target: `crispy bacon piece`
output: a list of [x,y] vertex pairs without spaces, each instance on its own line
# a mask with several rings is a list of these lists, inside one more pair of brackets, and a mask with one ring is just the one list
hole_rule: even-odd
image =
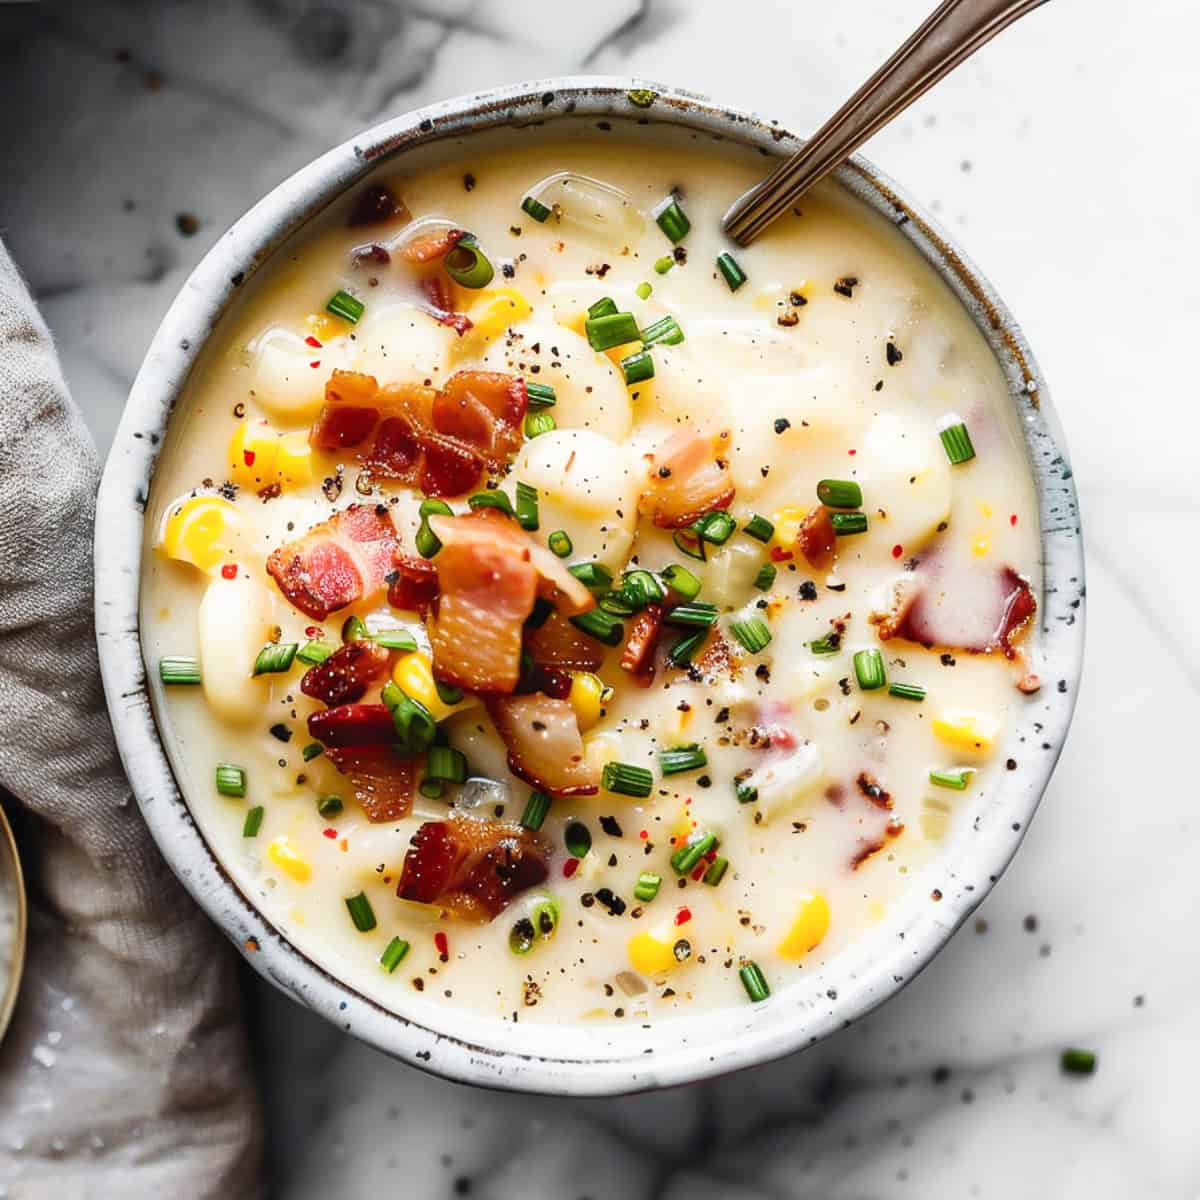
[[395,556],[393,577],[388,588],[388,603],[393,607],[416,612],[426,615],[438,593],[438,582],[437,569],[433,563],[423,558],[413,556],[398,551]]
[[524,379],[501,372],[463,370],[452,375],[432,402],[432,425],[438,433],[474,447],[491,463],[506,461],[519,450],[523,439],[523,424],[528,404]]
[[872,804],[876,807],[889,812],[894,806],[891,794],[881,786],[875,776],[871,772],[861,771],[856,778],[856,784],[861,794]]
[[728,640],[717,630],[713,630],[707,646],[696,661],[696,665],[704,677],[710,681],[723,676],[736,680],[739,673],[739,663]]
[[886,847],[889,842],[902,835],[905,829],[904,824],[892,818],[887,824],[880,836],[870,839],[862,838],[858,839],[858,848],[851,859],[850,864],[852,870],[857,870],[875,854]]
[[813,567],[821,568],[829,565],[832,560],[836,546],[836,536],[831,519],[830,511],[825,505],[817,505],[805,515],[799,529],[797,543],[804,556]]
[[445,282],[440,276],[428,276],[420,282],[428,301],[425,309],[440,323],[451,327],[461,337],[473,327],[473,322],[463,313],[452,310],[451,302]]
[[366,745],[343,748],[328,748],[326,754],[337,770],[349,778],[354,789],[354,797],[361,805],[369,822],[378,823],[397,820],[408,813],[412,803],[417,760],[401,757],[393,747],[386,745]]
[[597,640],[581,632],[556,610],[551,613],[544,623],[526,636],[526,648],[539,667],[594,672],[603,664],[604,648]]
[[448,820],[426,822],[413,834],[396,895],[405,900],[442,906],[461,917],[482,922],[492,920],[520,893],[546,880],[551,849],[541,837],[515,823],[452,815]]
[[346,704],[361,699],[369,685],[386,673],[390,657],[387,650],[366,639],[346,643],[322,663],[312,666],[302,678],[300,686],[303,694],[320,700],[330,707]]
[[268,558],[267,569],[289,602],[312,619],[323,620],[331,613],[348,605],[370,597],[382,587],[398,545],[395,528],[386,511],[378,507],[352,505],[312,529],[301,538],[276,549]]
[[387,187],[377,184],[369,184],[359,194],[352,209],[347,222],[350,227],[356,227],[382,223],[397,217],[407,221],[412,219],[406,207]]
[[651,686],[655,671],[655,654],[660,636],[663,617],[662,607],[657,604],[650,604],[633,618],[619,665],[625,670],[631,672],[636,683],[642,687]]
[[486,702],[489,714],[508,750],[508,764],[510,771],[534,787],[558,796],[594,794],[598,789],[600,773],[587,762],[575,712],[569,701],[533,693],[514,697],[487,697]]
[[408,263],[427,263],[443,259],[458,243],[466,234],[465,230],[438,225],[406,239],[398,249],[399,256]]
[[641,511],[652,518],[654,524],[663,528],[683,528],[708,512],[726,507],[732,502],[735,492],[727,464],[721,456],[729,446],[729,432],[722,432],[714,437],[704,435],[693,429],[682,429],[675,433],[654,451],[646,455],[648,466],[647,484],[640,497],[639,506]]
[[307,726],[311,736],[329,748],[342,748],[385,745],[394,741],[395,733],[391,714],[383,704],[349,703],[313,713],[308,717]]

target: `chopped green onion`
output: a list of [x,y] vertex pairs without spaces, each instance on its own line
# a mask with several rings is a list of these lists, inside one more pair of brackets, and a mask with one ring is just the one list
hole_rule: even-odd
[[671,255],[661,257],[655,261],[654,266],[655,272],[663,276],[672,269],[675,264],[675,260]]
[[551,208],[547,206],[532,196],[524,196],[521,205],[521,209],[537,222],[541,223],[545,222],[552,212]]
[[929,772],[929,779],[934,785],[959,790],[965,790],[971,776],[975,773],[973,768],[963,768],[962,769],[941,771],[935,770]]
[[365,310],[365,304],[345,290],[338,290],[326,304],[326,311],[336,316],[343,318],[353,324],[357,324]]
[[767,625],[761,618],[753,617],[742,621],[735,621],[731,623],[730,630],[739,643],[751,654],[758,653],[768,645],[773,638]]
[[660,574],[661,579],[668,589],[668,599],[678,603],[684,601],[694,600],[698,595],[701,589],[700,580],[685,567],[677,564],[672,564],[665,568]]
[[656,206],[653,211],[656,222],[665,235],[674,243],[680,242],[690,230],[690,221],[679,205],[675,195],[671,194]]
[[530,531],[536,531],[539,527],[539,510],[538,506],[539,496],[537,488],[519,481],[515,489],[515,509],[517,521],[521,528]]
[[612,575],[608,568],[597,562],[586,562],[568,567],[569,573],[585,585],[593,595],[597,596],[609,590],[612,585]]
[[423,501],[419,509],[421,521],[415,540],[415,545],[422,557],[428,559],[433,557],[442,549],[442,544],[429,526],[427,518],[433,515],[453,515],[452,509],[444,501],[434,499]]
[[337,794],[329,794],[319,798],[317,805],[318,814],[325,819],[329,820],[343,813],[344,805],[342,800]]
[[756,1003],[766,1000],[770,994],[770,988],[760,967],[752,961],[748,961],[739,969],[739,976],[746,992],[752,1002]]
[[667,658],[669,665],[679,668],[687,666],[691,663],[696,652],[704,642],[707,636],[707,630],[701,630],[694,633],[686,635],[674,643],[668,651]]
[[853,664],[856,678],[860,688],[865,691],[876,690],[883,687],[886,682],[886,673],[881,653],[878,649],[870,648],[856,652],[853,657]]
[[710,865],[702,878],[702,883],[712,886],[718,886],[722,880],[728,868],[728,860],[723,856],[718,856]]
[[699,769],[707,765],[706,753],[700,745],[694,743],[686,745],[664,749],[657,754],[662,775],[667,776]]
[[341,637],[344,644],[363,640],[369,640],[369,632],[364,621],[356,615],[352,615],[344,621],[341,631]]
[[632,616],[640,606],[633,602],[620,588],[605,593],[598,598],[599,606],[605,611],[620,617]]
[[592,844],[592,837],[586,825],[578,821],[574,821],[568,824],[564,832],[564,842],[567,850],[574,858],[581,859],[590,851]]
[[638,297],[643,301],[649,298],[652,293],[653,289],[650,283],[643,281],[637,285],[635,291]]
[[263,674],[284,672],[290,669],[299,646],[295,643],[274,643],[266,646],[258,653],[254,664],[253,675],[257,676]]
[[697,628],[709,628],[717,621],[718,611],[716,604],[694,601],[679,605],[667,611],[663,617],[668,624]]
[[402,747],[411,753],[422,753],[432,745],[437,732],[436,723],[428,710],[401,690],[394,682],[389,682],[382,690],[381,699],[391,714],[396,735]]
[[638,569],[624,574],[622,580],[622,591],[636,607],[640,608],[651,602],[661,601],[664,597],[664,591],[658,580],[649,571]]
[[265,811],[262,805],[249,808],[244,821],[242,834],[243,838],[252,838],[257,836],[261,827]]
[[509,935],[509,947],[511,952],[518,955],[524,955],[531,951],[536,939],[536,931],[531,920],[527,917],[521,917],[514,923]]
[[520,818],[520,824],[524,827],[531,830],[540,830],[551,807],[551,797],[545,793],[536,790],[531,792],[523,812]]
[[656,897],[662,882],[662,876],[652,873],[644,872],[639,875],[634,891],[634,895],[637,900],[644,902],[652,902]]
[[563,530],[555,530],[548,537],[548,546],[555,555],[561,558],[566,558],[572,553],[573,545],[570,536]]
[[730,514],[723,510],[715,510],[704,515],[694,523],[693,527],[703,541],[716,545],[722,545],[728,541],[737,528],[736,522]]
[[819,482],[816,489],[818,497],[823,504],[835,508],[855,509],[861,507],[863,500],[861,486],[855,481],[826,479]]
[[752,784],[743,780],[735,783],[735,794],[739,803],[749,803],[758,800],[758,788]]
[[774,533],[774,526],[772,522],[756,513],[743,527],[743,532],[749,536],[763,543],[769,542]]
[[617,646],[624,638],[625,632],[623,624],[614,616],[601,609],[596,608],[577,616],[569,617],[570,622],[583,632],[609,646]]
[[610,297],[605,297],[590,306],[587,311],[587,315],[588,319],[595,319],[614,314],[618,312],[618,307],[615,301]]
[[355,927],[361,932],[369,932],[375,928],[377,923],[373,909],[365,892],[361,892],[356,895],[345,899],[345,903]]
[[314,741],[307,744],[302,748],[302,756],[304,761],[307,762],[322,754],[324,750],[323,745],[319,742]]
[[297,650],[296,657],[302,662],[313,665],[323,662],[334,653],[335,647],[317,640],[309,640]]
[[449,746],[434,745],[429,748],[425,774],[425,778],[461,784],[466,781],[467,774],[467,760],[463,753]]
[[636,319],[629,312],[615,312],[597,317],[589,317],[585,324],[585,330],[588,341],[594,350],[601,351],[640,340]]
[[531,439],[555,430],[556,426],[555,418],[550,413],[543,411],[527,412],[524,424],[524,433],[526,438]]
[[380,958],[380,963],[383,969],[389,974],[394,973],[400,963],[408,953],[410,948],[410,943],[398,936],[394,936],[388,944]]
[[530,915],[530,919],[536,933],[544,939],[550,938],[556,930],[560,915],[560,907],[556,899],[548,898],[535,904]]
[[716,260],[716,264],[731,292],[736,292],[746,281],[747,277],[730,253],[721,253]]
[[470,495],[467,501],[468,506],[472,512],[484,509],[496,509],[509,516],[514,516],[513,508],[507,494],[496,489]]
[[554,406],[556,402],[556,392],[552,386],[526,380],[525,384],[528,407],[531,412]]
[[768,562],[762,565],[756,575],[754,582],[755,588],[761,591],[768,591],[773,585],[777,576],[777,569],[774,564]]
[[486,287],[494,278],[494,268],[473,237],[468,235],[459,240],[443,259],[443,265],[448,275],[458,284],[469,289],[480,289]]
[[939,425],[939,436],[951,465],[959,465],[974,458],[975,452],[967,427],[955,414],[949,414]]
[[159,673],[161,682],[165,685],[197,685],[201,683],[201,672],[197,658],[178,656],[168,656],[159,659]]
[[1086,1049],[1070,1048],[1063,1051],[1060,1058],[1060,1065],[1062,1072],[1070,1074],[1093,1074],[1097,1064],[1097,1057],[1095,1053]]
[[830,520],[836,535],[843,536],[864,533],[868,527],[868,519],[866,514],[861,512],[853,512],[835,511],[830,514]]
[[223,763],[217,765],[215,772],[215,779],[216,789],[219,794],[227,797],[244,798],[247,790],[247,774],[243,768],[233,764]]
[[656,344],[676,345],[681,343],[685,340],[683,332],[674,316],[668,315],[654,322],[641,331],[641,337],[644,347],[649,348]]
[[382,648],[412,652],[418,648],[414,636],[406,630],[400,629],[389,629],[380,631],[370,635],[370,640]]
[[891,696],[913,701],[923,701],[927,694],[926,689],[918,685],[899,683],[890,683],[888,690]]
[[645,349],[621,359],[620,364],[626,385],[630,386],[650,380],[654,377],[654,363],[651,354]]
[[831,634],[812,641],[808,644],[813,654],[820,655],[831,655],[837,653],[841,646],[841,636]]
[[677,549],[690,558],[700,561],[707,561],[707,555],[706,544],[696,531],[694,526],[676,530],[673,535],[673,541]]
[[710,852],[717,847],[717,837],[711,833],[694,833],[685,844],[671,856],[671,865],[677,874],[686,875]]
[[461,702],[464,696],[463,688],[435,679],[435,688],[438,696],[442,703],[451,706],[455,705]]
[[653,787],[653,773],[648,769],[640,766],[618,762],[610,762],[604,765],[602,772],[602,787],[608,792],[639,798],[649,797]]
[[445,785],[443,781],[439,780],[423,779],[418,788],[421,795],[426,798],[435,800],[443,797],[445,789]]

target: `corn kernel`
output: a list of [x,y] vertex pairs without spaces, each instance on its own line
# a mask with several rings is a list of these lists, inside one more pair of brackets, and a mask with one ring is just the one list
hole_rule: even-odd
[[979,536],[972,543],[972,554],[977,557],[984,557],[989,553],[990,547],[990,539],[985,536]]
[[785,550],[791,550],[795,547],[803,520],[807,514],[807,509],[800,506],[788,505],[774,512],[771,518],[775,528],[771,543]]
[[400,656],[393,669],[393,680],[407,696],[421,704],[428,710],[435,721],[440,721],[459,709],[457,705],[448,705],[442,701],[437,691],[432,671],[431,657],[419,650]]
[[585,731],[593,727],[600,719],[601,709],[601,697],[604,690],[604,683],[595,673],[580,672],[573,675],[568,698],[575,712],[579,729]]
[[279,440],[277,432],[265,421],[248,421],[240,423],[229,444],[228,461],[231,479],[242,487],[255,490],[275,482]]
[[467,313],[472,325],[468,339],[462,339],[477,348],[481,342],[489,342],[503,334],[507,329],[528,319],[534,311],[522,293],[511,287],[484,291],[479,294]]
[[305,883],[311,879],[312,869],[310,865],[290,843],[286,834],[275,838],[269,843],[267,853],[270,860],[296,882]]
[[653,933],[646,931],[634,935],[627,944],[628,958],[634,970],[643,976],[657,976],[679,965],[673,949],[678,939],[668,931],[658,930]]
[[820,893],[807,893],[801,897],[797,914],[788,932],[776,949],[780,957],[794,961],[798,960],[811,951],[826,937],[830,923],[830,909],[827,899]]
[[946,710],[932,721],[933,732],[940,740],[958,749],[974,751],[983,754],[992,753],[999,730],[999,722],[990,715],[964,710]]
[[171,512],[165,523],[160,548],[168,557],[193,564],[203,571],[209,571],[220,562],[228,550],[231,538],[240,523],[240,517],[233,505],[221,497],[209,495],[187,498],[177,510]]

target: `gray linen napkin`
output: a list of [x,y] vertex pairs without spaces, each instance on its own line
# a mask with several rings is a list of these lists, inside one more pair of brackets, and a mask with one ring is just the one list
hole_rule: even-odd
[[0,1197],[11,1199],[98,1197],[238,1200],[255,1196],[262,1137],[258,1101],[250,1070],[233,953],[186,895],[156,851],[132,798],[113,744],[101,690],[92,623],[92,528],[98,469],[96,450],[68,395],[49,335],[10,258],[0,244],[0,788],[16,825],[30,884],[31,916],[26,977],[13,1025],[0,1048]]

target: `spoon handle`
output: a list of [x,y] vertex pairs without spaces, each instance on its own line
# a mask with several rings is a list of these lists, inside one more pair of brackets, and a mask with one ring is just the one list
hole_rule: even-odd
[[1009,24],[1047,1],[1043,0],[943,0],[939,7],[805,144],[800,150],[733,205],[724,218],[724,231],[741,246],[748,244],[796,202],[800,195],[852,154],[857,147]]

